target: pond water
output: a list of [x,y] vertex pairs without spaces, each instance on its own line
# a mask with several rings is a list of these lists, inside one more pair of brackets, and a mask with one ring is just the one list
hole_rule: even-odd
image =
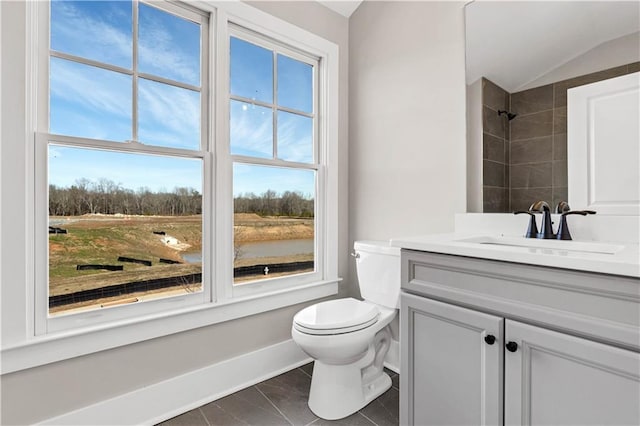
[[[264,257],[273,257],[286,256],[298,254],[313,253],[314,249],[314,239],[301,239],[299,240],[283,240],[243,243],[240,247],[238,259],[248,259]],[[183,259],[190,263],[201,263],[202,256],[202,252],[188,252],[182,254]]]

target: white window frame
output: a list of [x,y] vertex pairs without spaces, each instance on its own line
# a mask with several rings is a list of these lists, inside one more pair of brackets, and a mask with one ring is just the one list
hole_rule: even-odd
[[[221,156],[221,160],[230,162],[232,171],[234,164],[279,167],[292,170],[307,170],[315,172],[314,204],[314,271],[273,278],[266,278],[233,284],[231,293],[233,297],[245,296],[259,292],[278,290],[308,283],[322,280],[325,275],[323,268],[325,261],[322,250],[325,243],[324,220],[324,215],[317,213],[327,201],[324,174],[326,159],[320,154],[322,145],[326,140],[319,134],[318,121],[319,98],[318,71],[320,67],[320,58],[297,51],[290,47],[247,29],[230,23],[229,27],[229,38],[234,37],[266,49],[272,52],[274,62],[273,87],[273,103],[252,100],[229,93],[228,106],[232,100],[255,104],[272,110],[273,130],[273,158],[256,157],[230,154],[228,158]],[[277,57],[278,53],[307,64],[313,67],[312,86],[313,91],[312,112],[306,113],[279,105],[277,101]],[[283,160],[277,158],[277,111],[283,111],[301,115],[313,119],[313,159],[309,164]],[[233,182],[233,176],[218,176],[222,181]],[[218,141],[228,145],[230,141]],[[234,226],[232,214],[230,226]],[[229,253],[229,249],[222,252]]]
[[[201,161],[202,177],[202,236],[210,235],[216,230],[210,230],[211,216],[211,150],[209,142],[208,84],[209,80],[209,46],[212,35],[209,30],[209,14],[201,13],[171,3],[153,2],[152,6],[200,25],[201,41],[200,87],[153,75],[139,72],[137,63],[138,35],[138,4],[145,1],[133,0],[132,5],[132,61],[131,70],[54,50],[50,46],[50,9],[48,1],[41,9],[41,20],[40,45],[48,48],[40,50],[38,84],[38,92],[46,95],[38,98],[49,100],[49,58],[57,58],[125,75],[132,76],[132,141],[108,141],[49,133],[49,102],[44,102],[43,115],[38,116],[38,131],[35,137],[35,225],[36,235],[35,252],[36,260],[35,281],[35,334],[37,335],[130,318],[202,304],[211,301],[211,285],[210,238],[202,238],[202,290],[192,294],[183,294],[128,304],[53,315],[49,314],[48,229],[48,216],[41,213],[48,211],[48,149],[50,145],[101,150],[114,152],[196,159]],[[138,82],[139,78],[200,92],[200,134],[199,149],[183,149],[150,145],[138,142]]]
[[[35,135],[48,127],[48,101],[43,102],[49,91],[42,91],[42,74],[48,84],[48,69],[43,70],[38,58],[44,45],[48,55],[48,5],[43,2],[26,2],[27,13],[25,29],[27,82],[24,151],[28,162],[25,173],[26,203],[25,208],[26,282],[3,282],[3,296],[13,295],[25,305],[25,310],[15,309],[4,317],[16,324],[11,336],[2,339],[0,373],[4,374],[130,344],[273,310],[337,294],[338,288],[338,222],[338,46],[329,41],[239,1],[193,1],[188,5],[210,14],[209,31],[215,35],[209,48],[209,141],[226,141],[207,152],[212,166],[205,169],[205,179],[210,179],[214,194],[207,206],[211,211],[210,228],[205,222],[203,232],[212,235],[213,230],[219,230],[209,250],[209,257],[218,265],[229,265],[212,269],[211,299],[205,303],[157,312],[137,312],[135,316],[95,323],[79,322],[68,329],[52,330],[42,335],[36,332],[36,307],[37,289],[47,285],[35,279],[43,277],[43,271],[38,272],[37,259],[42,260],[42,243],[38,243],[36,225],[42,228],[45,219],[37,220],[36,199],[39,207],[49,190],[36,175],[36,154],[39,162],[44,158],[40,145],[36,144]],[[229,33],[229,22],[320,57],[317,122],[320,138],[318,156],[323,159],[317,179],[325,189],[325,203],[316,206],[316,216],[324,218],[320,237],[324,243],[317,255],[324,256],[320,281],[277,289],[256,287],[245,295],[233,294],[232,245],[232,209],[213,209],[222,200],[232,200],[231,169],[229,146],[228,80],[228,63]],[[74,138],[54,136],[71,145]]]
[[[222,299],[239,299],[301,288],[309,281],[329,283],[337,281],[338,189],[337,167],[338,163],[338,101],[337,97],[338,71],[338,49],[334,44],[298,29],[282,31],[279,19],[255,10],[248,14],[240,2],[218,3],[216,49],[226,54],[217,56],[217,77],[215,86],[221,95],[216,97],[216,109],[223,112],[216,116],[216,139],[217,143],[216,164],[216,204],[221,206],[233,199],[233,162],[252,164],[290,167],[295,163],[272,159],[262,159],[230,154],[230,125],[229,106],[231,97],[230,90],[230,37],[235,36],[270,49],[274,47],[295,58],[318,58],[314,71],[314,90],[318,97],[314,101],[315,114],[314,131],[314,166],[316,170],[315,231],[315,263],[314,279],[308,280],[309,274],[300,274],[274,279],[266,279],[233,285],[233,207],[218,209],[216,221],[218,236],[216,243],[216,283],[218,296]],[[196,2],[201,8],[212,3]],[[309,168],[309,164],[304,163],[304,168]]]

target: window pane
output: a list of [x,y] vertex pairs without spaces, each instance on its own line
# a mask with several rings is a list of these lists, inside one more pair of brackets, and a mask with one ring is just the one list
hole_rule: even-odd
[[201,291],[202,189],[202,160],[122,153],[49,145],[49,314],[66,313],[140,301],[167,296]]
[[282,111],[278,111],[278,131],[277,135],[278,145],[278,158],[289,161],[305,162],[309,163],[313,162],[313,119],[303,116]]
[[309,113],[313,113],[313,66],[279,54],[277,59],[278,71],[278,105],[298,110]]
[[130,1],[67,1],[53,0],[51,4],[51,48],[58,51],[130,69],[132,65],[132,6]]
[[130,140],[132,136],[132,91],[131,76],[53,57],[50,60],[50,132],[56,134],[120,141]]
[[200,86],[200,25],[145,4],[139,2],[138,56],[139,71],[178,81],[196,86]]
[[239,283],[314,271],[314,221],[315,171],[242,164],[234,164],[233,172],[234,192],[234,283]]
[[273,158],[273,118],[272,109],[233,100],[230,103],[230,140],[231,154],[252,156],[262,158]]
[[230,38],[230,84],[231,94],[269,103],[273,103],[273,52],[234,37]]
[[138,139],[144,143],[162,146],[198,150],[200,146],[200,120],[201,116],[200,101],[200,93],[198,92],[140,78],[138,88],[139,92],[138,113]]

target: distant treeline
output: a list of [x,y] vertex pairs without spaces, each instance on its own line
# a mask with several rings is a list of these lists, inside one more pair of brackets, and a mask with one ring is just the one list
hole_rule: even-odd
[[[104,178],[96,182],[85,179],[80,179],[70,187],[49,186],[49,214],[56,216],[74,216],[86,214],[166,215],[193,215],[202,213],[202,195],[193,188],[179,187],[170,192],[153,192],[146,187],[133,191]],[[234,199],[234,212],[239,213],[255,213],[262,216],[285,216],[314,217],[314,199],[305,199],[301,193],[287,191],[280,195],[273,191],[269,190],[261,195],[243,194]]]
[[255,213],[261,216],[283,216],[306,217],[314,217],[314,200],[306,198],[299,192],[286,191],[279,195],[275,191],[267,190],[261,195],[256,195],[252,193],[242,194],[234,198],[234,213]]

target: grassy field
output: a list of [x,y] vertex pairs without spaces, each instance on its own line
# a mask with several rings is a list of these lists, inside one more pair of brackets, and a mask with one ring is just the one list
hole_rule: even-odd
[[[61,295],[123,283],[186,275],[202,271],[200,265],[185,262],[181,254],[200,251],[202,247],[201,216],[178,216],[166,217],[152,216],[91,215],[78,217],[51,217],[54,226],[68,230],[68,234],[49,234],[49,295]],[[236,244],[247,242],[313,238],[313,219],[268,218],[252,214],[240,214],[235,217],[234,229]],[[242,259],[234,266],[244,266],[258,263],[274,263],[314,259],[312,255],[300,255],[281,258]],[[87,270],[81,271],[75,270],[78,264],[123,265],[124,271]],[[153,266],[117,261],[120,256],[149,261]],[[182,263],[178,264],[159,263],[161,258]],[[193,286],[189,291],[199,290]],[[162,231],[165,235],[153,234]]]
[[312,239],[314,236],[314,226],[313,219],[305,218],[262,217],[255,214],[244,214],[234,214],[234,235],[235,241],[239,243],[246,242],[266,241],[296,239]]

